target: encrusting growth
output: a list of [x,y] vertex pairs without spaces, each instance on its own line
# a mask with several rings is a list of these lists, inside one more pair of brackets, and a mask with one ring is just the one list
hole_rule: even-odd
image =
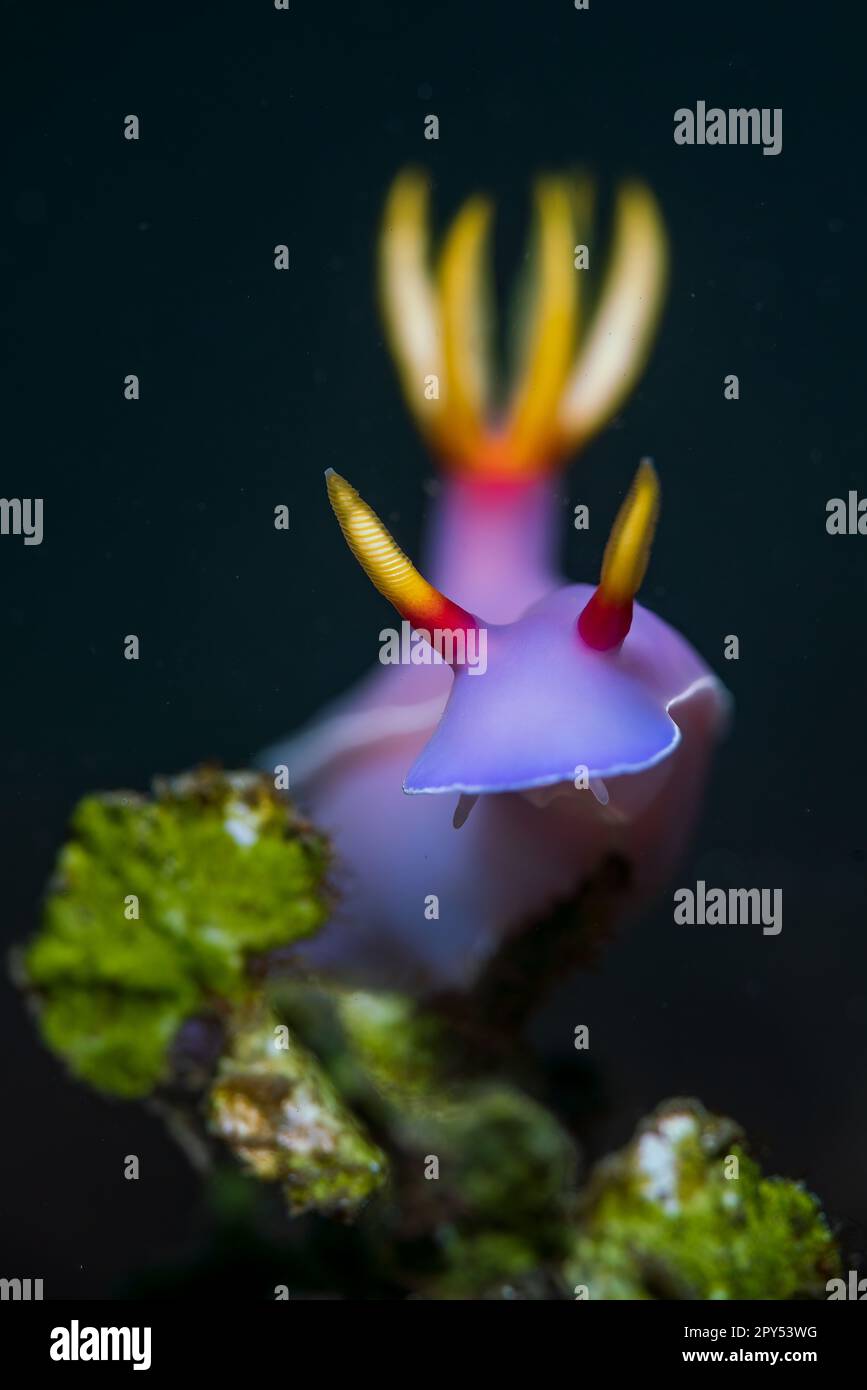
[[643,1121],[627,1147],[598,1164],[581,1199],[573,1250],[564,1270],[569,1287],[585,1290],[580,1296],[604,1300],[665,1299],[701,1300],[826,1298],[826,1282],[839,1271],[840,1255],[818,1200],[797,1182],[779,1177],[765,1177],[746,1149],[743,1135],[735,1122],[708,1112],[696,1099],[676,1099],[665,1102]]
[[61,852],[45,906],[42,928],[20,957],[17,974],[34,1002],[42,1036],[75,1075],[106,1093],[128,1097],[144,1096],[171,1077],[171,1047],[184,1021],[206,1014],[223,1014],[244,1000],[250,988],[249,965],[258,955],[313,934],[327,917],[327,846],[275,791],[272,780],[253,772],[227,773],[206,767],[173,779],[156,779],[152,799],[130,792],[85,797],[74,812],[71,837]]

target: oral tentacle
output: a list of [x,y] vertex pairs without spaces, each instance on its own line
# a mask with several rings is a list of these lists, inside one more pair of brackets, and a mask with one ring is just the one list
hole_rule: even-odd
[[474,794],[469,796],[462,794],[459,797],[453,816],[452,824],[454,829],[461,829],[466,822],[478,799]]

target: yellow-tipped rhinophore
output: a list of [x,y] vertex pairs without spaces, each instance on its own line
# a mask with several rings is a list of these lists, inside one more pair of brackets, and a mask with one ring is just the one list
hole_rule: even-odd
[[617,514],[604,554],[599,587],[599,594],[611,605],[625,604],[637,594],[646,572],[659,511],[660,489],[658,477],[651,460],[643,458],[627,495]]
[[661,307],[667,268],[666,237],[657,205],[649,190],[638,184],[624,185],[616,200],[615,241],[598,306],[583,336],[578,331],[578,304],[584,275],[592,276],[602,259],[589,237],[590,271],[575,267],[575,235],[583,239],[593,193],[587,181],[547,177],[537,185],[534,241],[535,301],[525,357],[502,418],[491,417],[484,250],[491,212],[488,202],[472,197],[458,214],[445,240],[435,276],[429,267],[428,186],[423,174],[408,171],[397,178],[387,201],[380,244],[380,295],[386,328],[407,401],[419,425],[449,466],[462,473],[491,479],[528,478],[543,473],[599,429],[618,408],[643,368]]
[[651,461],[643,459],[628,494],[618,513],[604,554],[600,583],[578,617],[577,628],[579,636],[588,647],[600,652],[618,651],[630,631],[633,613],[633,600],[646,573],[659,507],[659,482]]
[[350,550],[377,590],[417,629],[451,631],[476,627],[476,621],[470,614],[446,598],[420,574],[373,511],[346,480],[332,469],[327,469],[326,476],[329,500]]

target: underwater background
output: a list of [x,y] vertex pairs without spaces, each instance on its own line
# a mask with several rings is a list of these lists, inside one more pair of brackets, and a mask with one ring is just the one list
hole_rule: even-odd
[[[855,1255],[867,1227],[867,946],[864,893],[865,538],[826,534],[826,501],[864,487],[864,180],[858,175],[862,46],[834,4],[797,14],[787,5],[731,3],[702,13],[690,4],[469,4],[403,5],[373,1],[362,6],[233,4],[42,6],[7,19],[2,92],[7,149],[0,251],[3,273],[5,494],[45,498],[44,544],[0,540],[4,609],[4,950],[30,936],[72,805],[89,790],[132,787],[211,758],[242,767],[368,669],[386,608],[347,557],[324,496],[323,469],[345,471],[413,554],[434,468],[404,409],[375,308],[373,248],[386,187],[407,162],[430,168],[440,224],[477,187],[496,197],[496,265],[501,289],[524,253],[530,183],[537,170],[588,167],[608,197],[619,178],[636,173],[657,193],[671,237],[673,280],[648,370],[619,416],[562,475],[564,566],[570,579],[595,579],[607,529],[571,530],[576,503],[608,519],[643,454],[657,461],[664,503],[644,600],[692,641],[734,693],[735,722],[716,759],[701,820],[675,882],[782,888],[784,929],[676,927],[669,893],[616,936],[593,971],[563,982],[533,1028],[551,1072],[577,1067],[572,1031],[585,1022],[593,1038],[586,1158],[625,1143],[639,1118],[667,1095],[692,1095],[742,1123],[766,1169],[806,1180]],[[204,1245],[213,1218],[196,1175],[155,1117],[76,1086],[39,1042],[24,1005],[3,978],[2,1272],[45,1277],[52,1297],[110,1297],[133,1271],[181,1264]],[[675,146],[672,112],[697,102],[783,108],[783,151]],[[144,1181],[124,1182],[121,1157],[140,1155]],[[122,660],[123,635],[141,635],[142,660]],[[274,274],[273,245],[290,245],[291,271]],[[122,140],[125,113],[141,115],[141,141]],[[141,401],[123,401],[126,373],[141,375]],[[722,660],[725,634],[740,635],[740,661]],[[440,141],[422,139],[426,113],[440,116]],[[723,400],[722,380],[739,374],[740,401]],[[277,504],[290,506],[289,533],[272,527]]]

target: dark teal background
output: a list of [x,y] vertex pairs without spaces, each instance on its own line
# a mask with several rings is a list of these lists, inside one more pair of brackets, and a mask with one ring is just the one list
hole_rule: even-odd
[[[372,661],[384,606],[350,561],[327,507],[321,473],[334,465],[362,489],[410,550],[416,550],[431,467],[400,400],[377,320],[373,290],[374,239],[386,186],[407,161],[431,167],[440,220],[478,187],[497,196],[497,275],[507,285],[523,249],[529,181],[537,170],[583,164],[598,172],[605,208],[617,179],[635,172],[658,192],[672,236],[674,281],[649,372],[621,415],[563,478],[565,568],[574,580],[595,577],[605,528],[584,539],[567,529],[576,502],[611,517],[640,455],[652,454],[663,478],[663,514],[644,599],[687,635],[726,679],[736,697],[736,722],[718,760],[691,856],[676,880],[783,888],[784,932],[675,927],[669,897],[610,946],[596,974],[565,984],[536,1031],[553,1064],[574,1065],[573,1026],[587,1022],[604,1101],[585,1132],[591,1157],[626,1140],[636,1120],[663,1097],[688,1092],[743,1122],[767,1167],[810,1182],[858,1255],[867,1217],[867,916],[864,901],[866,539],[825,534],[825,501],[867,486],[863,407],[865,382],[863,24],[856,6],[592,2],[586,14],[565,0],[532,3],[304,3],[112,3],[5,7],[2,24],[4,170],[1,191],[3,495],[45,497],[43,546],[0,537],[3,676],[3,943],[33,932],[41,894],[73,803],[88,789],[133,786],[212,756],[240,765],[339,691]],[[2,1274],[45,1278],[50,1296],[107,1296],[130,1270],[181,1258],[207,1225],[197,1180],[156,1119],[68,1082],[4,980],[0,1023],[4,1080],[0,1213]],[[696,103],[783,108],[783,152],[674,146],[673,110]],[[273,530],[273,507],[284,501],[292,511],[289,534]],[[122,660],[123,636],[141,635],[141,661]],[[141,402],[122,400],[126,373],[140,374]],[[141,1156],[141,1182],[122,1180],[126,1153]],[[273,271],[273,245],[290,245],[291,271]],[[722,662],[726,633],[740,635],[741,661]],[[723,377],[740,375],[741,401],[723,401]],[[141,116],[140,142],[122,139],[126,113]],[[426,113],[440,115],[440,142],[422,139]]]

